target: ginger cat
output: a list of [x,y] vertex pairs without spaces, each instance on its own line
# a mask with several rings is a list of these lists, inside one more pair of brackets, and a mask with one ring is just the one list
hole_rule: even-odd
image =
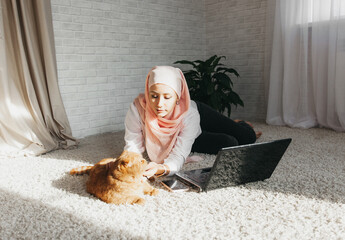
[[152,187],[143,176],[143,173],[147,165],[146,160],[139,154],[132,152],[124,151],[117,159],[109,158],[101,160],[93,166],[90,166],[75,168],[70,171],[70,175],[81,174],[89,174],[89,178],[86,183],[87,191],[107,203],[120,204],[144,204],[146,200],[139,196],[144,193],[152,196],[158,194],[158,190]]

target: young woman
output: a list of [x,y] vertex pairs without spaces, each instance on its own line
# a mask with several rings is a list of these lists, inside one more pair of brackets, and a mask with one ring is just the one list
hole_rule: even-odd
[[191,101],[187,84],[183,74],[180,69],[168,66],[157,66],[150,71],[146,79],[145,93],[138,96],[131,105],[126,116],[125,123],[125,150],[136,152],[141,154],[146,150],[151,161],[146,169],[145,176],[149,177],[154,176],[172,175],[180,170],[189,154],[193,152],[216,154],[220,148],[252,143],[261,135],[261,132],[255,133],[251,124],[247,122],[236,120],[234,121],[219,113],[205,104]]

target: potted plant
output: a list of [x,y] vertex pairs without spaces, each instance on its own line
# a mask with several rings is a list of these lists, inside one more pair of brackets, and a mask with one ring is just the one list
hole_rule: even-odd
[[220,63],[220,59],[227,57],[214,55],[205,61],[198,60],[192,61],[183,60],[174,62],[174,64],[187,64],[193,67],[191,70],[183,71],[189,88],[191,99],[202,102],[212,107],[222,114],[227,109],[228,116],[230,117],[231,111],[231,105],[239,105],[243,107],[244,103],[237,93],[232,90],[233,84],[231,77],[232,76],[240,77],[238,73],[235,69],[226,67],[225,65]]

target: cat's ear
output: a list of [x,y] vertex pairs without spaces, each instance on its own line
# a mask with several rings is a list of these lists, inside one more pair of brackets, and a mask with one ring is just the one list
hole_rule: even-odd
[[121,154],[119,158],[126,159],[128,156],[129,152],[126,150],[124,150]]
[[123,159],[123,162],[122,160],[121,165],[127,167],[131,167],[132,165],[132,161],[131,161],[128,159]]
[[124,150],[119,157],[120,158],[126,159],[127,158],[142,158],[142,154],[138,153],[125,150]]

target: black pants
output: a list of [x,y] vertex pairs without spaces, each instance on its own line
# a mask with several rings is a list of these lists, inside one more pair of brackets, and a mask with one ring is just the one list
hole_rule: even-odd
[[221,148],[240,145],[254,143],[256,140],[255,130],[246,123],[244,121],[237,123],[213,109],[207,105],[200,102],[196,102],[200,116],[200,123],[202,132],[200,136],[196,139],[192,147],[192,152],[206,153],[211,154],[217,154]]

